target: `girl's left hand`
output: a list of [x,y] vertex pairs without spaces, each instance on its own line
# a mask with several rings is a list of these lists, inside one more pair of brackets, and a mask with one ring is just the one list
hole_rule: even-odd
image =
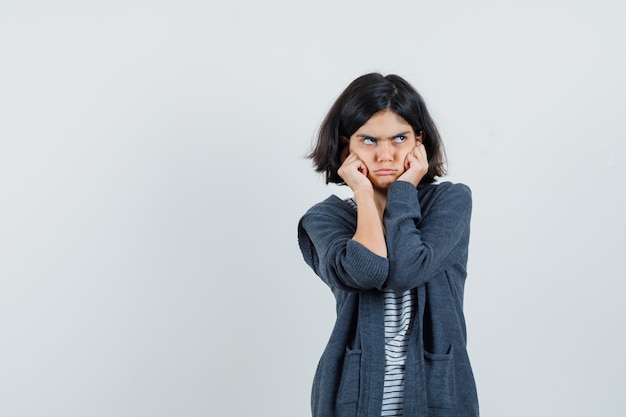
[[416,187],[428,171],[428,161],[425,148],[420,141],[412,151],[407,154],[405,161],[405,171],[398,179],[398,180],[410,182]]

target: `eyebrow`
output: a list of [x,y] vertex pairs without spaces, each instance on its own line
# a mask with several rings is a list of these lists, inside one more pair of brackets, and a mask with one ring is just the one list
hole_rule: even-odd
[[[357,137],[364,138],[369,138],[378,140],[381,139],[372,135],[362,134],[358,134]],[[407,131],[403,132],[397,133],[389,137],[390,138],[394,138],[400,136],[405,136],[410,133],[412,133],[410,131]]]

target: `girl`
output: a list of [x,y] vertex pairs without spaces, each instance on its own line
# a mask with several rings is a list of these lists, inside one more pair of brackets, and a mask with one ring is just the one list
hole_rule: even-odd
[[447,182],[435,183],[436,178],[445,175],[443,144],[422,98],[412,86],[399,76],[370,73],[355,79],[338,98],[322,123],[316,145],[310,155],[317,172],[323,173],[327,183],[346,184],[355,197],[343,200],[333,195],[310,208],[301,218],[298,227],[298,242],[305,261],[330,288],[336,299],[336,322],[315,374],[312,391],[312,416],[317,417],[441,416],[450,417],[478,416],[478,401],[474,379],[466,348],[466,330],[463,309],[463,294],[467,266],[472,194],[466,185]]

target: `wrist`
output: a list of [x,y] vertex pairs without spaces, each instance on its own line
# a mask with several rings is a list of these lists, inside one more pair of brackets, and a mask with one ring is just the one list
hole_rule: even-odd
[[374,195],[374,193],[373,188],[369,189],[362,187],[364,188],[361,188],[353,189],[354,198],[357,200],[362,199],[373,199]]

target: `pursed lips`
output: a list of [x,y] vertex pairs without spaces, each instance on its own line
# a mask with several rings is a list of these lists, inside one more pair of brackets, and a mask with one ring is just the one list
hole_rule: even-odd
[[382,168],[380,169],[374,171],[374,172],[379,175],[391,175],[395,173],[396,171],[395,169],[387,168]]

